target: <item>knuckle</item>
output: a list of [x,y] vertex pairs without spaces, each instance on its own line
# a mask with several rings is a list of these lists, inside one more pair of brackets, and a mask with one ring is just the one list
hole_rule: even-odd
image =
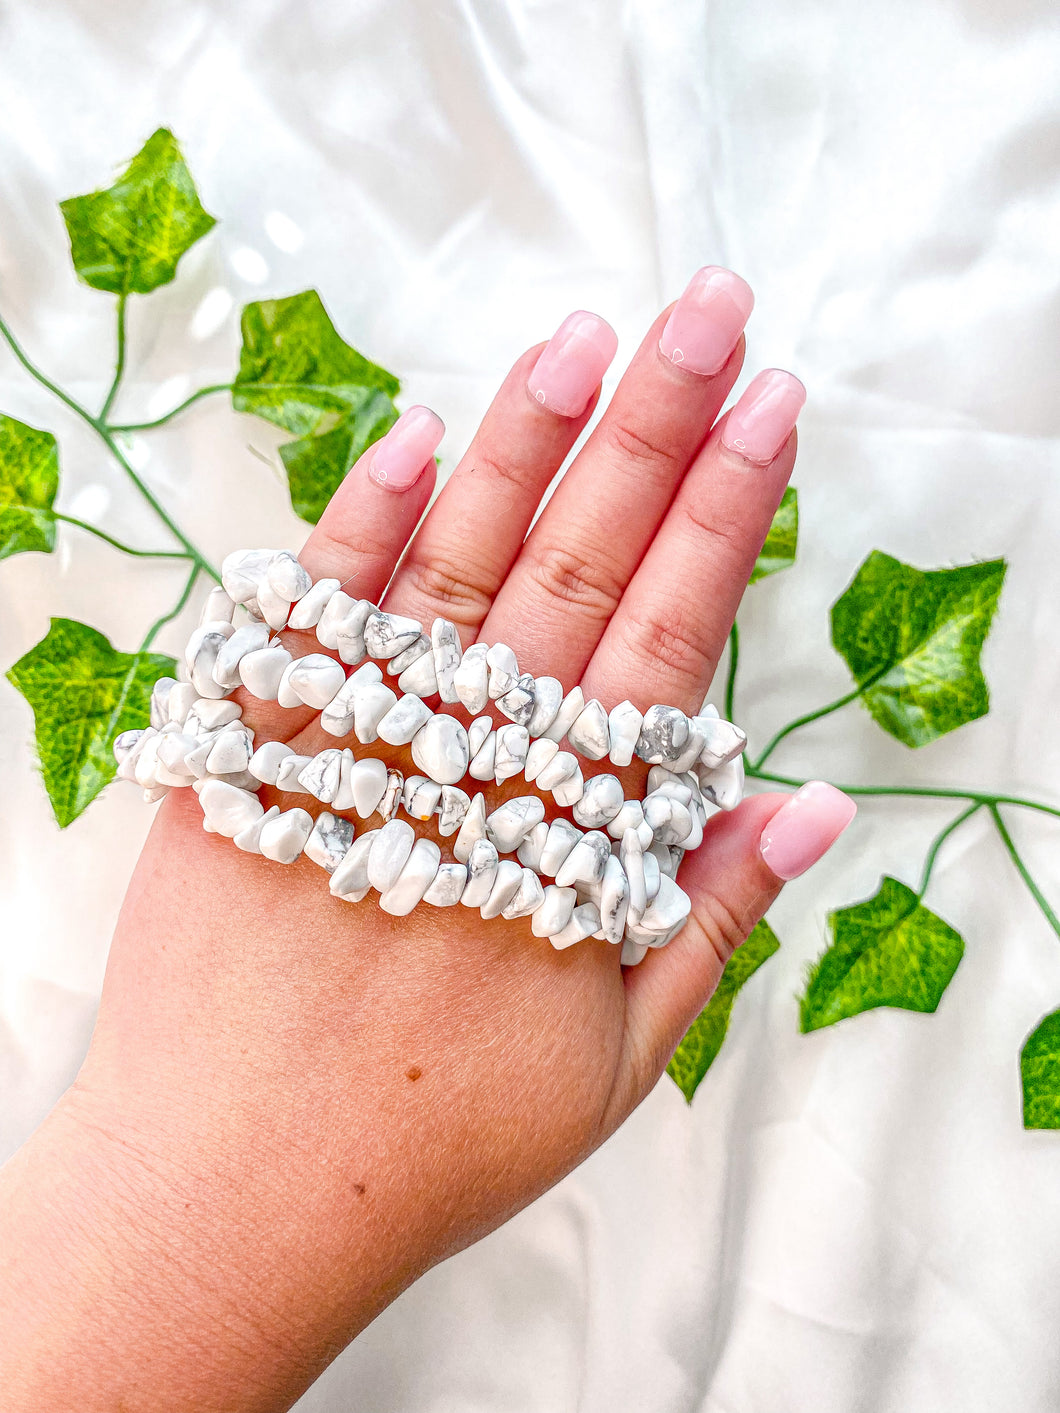
[[636,428],[626,420],[617,418],[605,424],[609,444],[624,459],[635,464],[642,470],[648,468],[670,472],[683,460],[675,447],[666,445]]
[[723,899],[714,894],[708,894],[697,909],[696,920],[707,942],[715,954],[720,966],[724,967],[735,951],[747,938],[756,920],[750,908],[735,910]]
[[538,552],[530,563],[530,574],[537,586],[550,598],[577,610],[595,621],[606,622],[614,612],[622,596],[623,586],[616,570],[605,556],[592,552],[582,555],[556,546]]
[[703,543],[706,542],[713,557],[728,561],[742,560],[748,551],[748,538],[746,525],[734,516],[715,513],[709,519],[700,514],[694,506],[688,506],[685,511],[689,530],[697,541],[698,552],[703,553]]
[[672,618],[650,613],[632,620],[627,631],[627,647],[633,659],[639,662],[651,661],[667,679],[682,687],[687,683],[698,687],[700,683],[708,681],[713,674],[713,665],[709,654],[701,641]]
[[340,536],[334,535],[318,526],[314,536],[314,552],[323,563],[336,566],[350,566],[351,571],[347,576],[342,569],[335,569],[335,576],[342,580],[344,589],[355,596],[362,591],[359,586],[368,582],[385,583],[389,578],[400,547],[368,531],[359,532],[355,543]]
[[526,462],[517,457],[511,457],[506,460],[496,456],[488,450],[473,449],[468,459],[468,468],[465,474],[472,476],[484,476],[509,488],[515,493],[525,495],[529,467]]
[[406,594],[418,603],[426,604],[461,627],[477,627],[485,618],[494,597],[494,585],[469,564],[457,567],[456,560],[443,555],[440,560],[412,558],[403,568],[403,598]]

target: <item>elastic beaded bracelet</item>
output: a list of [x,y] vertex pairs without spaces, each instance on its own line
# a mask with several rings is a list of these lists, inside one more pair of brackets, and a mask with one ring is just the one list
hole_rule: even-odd
[[[114,745],[119,777],[138,783],[152,802],[172,788],[190,787],[198,794],[205,829],[231,838],[238,848],[287,864],[304,853],[330,875],[330,892],[344,901],[359,901],[374,889],[385,912],[405,916],[419,903],[478,907],[483,917],[530,918],[532,931],[561,949],[591,935],[622,944],[622,964],[635,966],[650,948],[665,945],[686,923],[691,902],[674,879],[684,853],[699,846],[710,810],[734,808],[742,798],[744,733],[706,703],[694,718],[665,704],[641,712],[627,700],[608,711],[578,687],[567,693],[557,679],[520,673],[514,652],[504,644],[461,646],[456,625],[437,617],[428,636],[420,624],[347,595],[335,578],[314,582],[289,550],[253,550],[229,554],[184,652],[178,679],[160,678],[152,693],[149,726],[120,734]],[[419,774],[407,776],[383,760],[337,746],[305,758],[280,741],[256,742],[231,694],[241,686],[261,700],[318,710],[321,729],[337,738],[409,747]],[[576,825],[561,817],[548,821],[539,794],[510,798],[487,815],[485,796],[458,787],[465,776],[498,783],[520,775],[572,812]],[[584,774],[578,756],[624,768],[636,757],[649,766],[645,796],[630,800],[614,773]],[[315,819],[304,809],[264,808],[257,793],[262,785],[309,795],[331,808]],[[276,635],[284,629],[315,632],[324,652],[295,658]],[[453,860],[442,861],[440,847],[397,816],[400,810],[422,822],[437,816],[438,834],[453,838]],[[425,704],[434,695],[472,715],[470,726]],[[343,811],[381,819],[380,827],[358,834]],[[508,721],[499,726],[483,711],[491,701]],[[233,620],[240,604],[249,620],[237,628]],[[386,686],[379,660],[402,694]]]

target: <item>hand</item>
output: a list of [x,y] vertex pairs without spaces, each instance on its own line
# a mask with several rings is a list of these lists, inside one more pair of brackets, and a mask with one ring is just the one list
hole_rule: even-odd
[[[162,804],[132,880],[112,946],[96,1032],[78,1081],[6,1176],[28,1252],[48,1245],[50,1272],[22,1280],[7,1320],[46,1350],[53,1382],[77,1369],[78,1407],[266,1409],[286,1407],[356,1332],[422,1271],[498,1226],[592,1152],[646,1095],[717,982],[725,962],[789,878],[821,855],[853,813],[845,798],[823,786],[780,814],[786,797],[764,794],[712,819],[678,879],[694,901],[691,921],[672,943],[623,970],[618,948],[593,938],[558,953],[523,921],[483,923],[475,910],[421,906],[405,919],[331,897],[324,874],[305,858],[283,868],[206,833],[193,792],[174,790]],[[716,420],[743,362],[750,289],[733,275],[709,268],[653,323],[601,419],[530,531],[541,499],[591,415],[617,342],[607,323],[588,313],[570,315],[552,341],[523,353],[501,386],[472,443],[410,543],[433,488],[439,419],[415,407],[355,464],[300,555],[310,573],[428,624],[439,614],[458,623],[463,641],[508,642],[524,671],[554,676],[611,706],[625,698],[698,711],[793,462],[802,385],[777,369],[759,375],[729,415]],[[244,699],[245,719],[262,739],[287,739],[304,755],[335,744],[311,714]],[[6,1383],[41,1398],[63,1383],[35,1383],[20,1365]],[[321,651],[313,635],[284,634],[293,652]],[[72,1307],[49,1283],[81,1292]],[[626,773],[642,794],[645,766]],[[515,780],[493,797],[528,790]]]

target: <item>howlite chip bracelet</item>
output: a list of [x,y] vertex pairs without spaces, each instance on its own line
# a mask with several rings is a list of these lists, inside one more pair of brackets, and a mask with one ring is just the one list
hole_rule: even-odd
[[[504,644],[461,646],[456,625],[437,617],[428,635],[416,620],[387,613],[344,592],[337,579],[313,580],[289,550],[251,550],[228,555],[179,666],[179,679],[160,678],[152,692],[149,727],[122,733],[113,744],[119,777],[139,783],[150,802],[177,786],[196,790],[206,830],[232,838],[237,847],[285,864],[304,854],[327,871],[334,896],[358,902],[374,889],[385,912],[405,916],[421,901],[439,907],[463,903],[487,918],[529,918],[533,933],[560,949],[592,935],[622,945],[622,964],[633,965],[677,934],[689,916],[690,900],[674,879],[684,853],[699,846],[710,810],[734,808],[742,796],[745,734],[706,703],[695,717],[661,704],[643,713],[626,700],[609,711],[577,687],[566,694],[557,678],[520,673],[514,652]],[[409,776],[376,757],[336,746],[306,757],[279,741],[256,742],[231,694],[240,687],[261,700],[318,710],[321,729],[336,738],[409,747],[419,774]],[[574,815],[548,820],[538,793],[509,799],[487,814],[485,794],[458,788],[465,776],[498,784],[519,774]],[[624,768],[636,757],[649,765],[644,799],[631,799],[614,773],[584,774],[578,757]],[[265,807],[256,794],[262,785],[313,796],[336,813]],[[285,629],[315,632],[324,652],[295,658],[277,636]],[[453,860],[442,862],[440,846],[397,816],[400,810],[422,822],[436,817],[439,836],[453,838]],[[469,726],[425,704],[433,695],[471,715]],[[359,834],[343,810],[382,825]],[[508,722],[498,726],[485,709],[491,702]],[[385,685],[380,660],[402,695]],[[241,604],[248,620],[237,628],[233,619]]]

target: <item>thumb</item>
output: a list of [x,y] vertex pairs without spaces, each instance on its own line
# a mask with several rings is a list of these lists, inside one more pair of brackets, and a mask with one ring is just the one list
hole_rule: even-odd
[[615,1122],[620,1122],[655,1083],[685,1033],[714,992],[730,955],[745,940],[787,881],[817,863],[853,819],[857,806],[848,796],[825,782],[813,781],[792,795],[772,793],[747,798],[734,812],[716,815],[707,825],[702,845],[682,865],[679,882],[692,899],[692,913],[686,926],[669,945],[650,951],[639,965],[624,970],[627,1013],[625,1047],[614,1092]]

